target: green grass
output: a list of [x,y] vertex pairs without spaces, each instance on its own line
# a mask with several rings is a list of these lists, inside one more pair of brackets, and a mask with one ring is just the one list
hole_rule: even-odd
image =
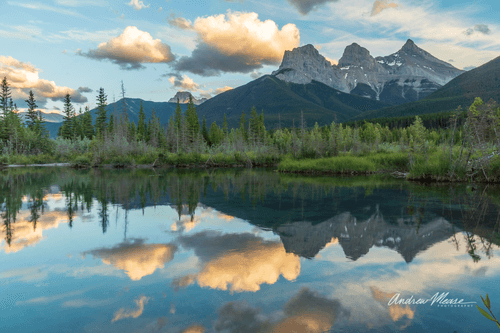
[[278,171],[283,172],[316,173],[371,173],[383,170],[407,170],[408,160],[407,154],[403,153],[371,153],[358,156],[348,155],[317,159],[306,159],[296,160],[289,158],[284,159],[278,166]]

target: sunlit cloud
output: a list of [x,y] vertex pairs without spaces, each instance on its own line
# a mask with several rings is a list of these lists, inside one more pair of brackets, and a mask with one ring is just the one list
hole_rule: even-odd
[[149,298],[145,296],[141,296],[141,297],[135,300],[134,301],[136,305],[136,308],[127,310],[125,308],[121,308],[115,313],[113,318],[112,321],[113,322],[126,318],[137,318],[142,315],[142,314],[144,310],[144,306],[149,300]]
[[112,248],[106,248],[98,249],[86,252],[96,257],[101,259],[103,263],[113,266],[125,272],[131,280],[137,281],[141,279],[145,276],[153,274],[157,269],[165,267],[163,266],[172,260],[177,249],[176,245],[164,244],[144,244],[143,240],[133,240],[135,241],[122,243]]
[[109,60],[118,65],[123,69],[129,70],[132,69],[140,69],[144,68],[143,63],[167,63],[173,61],[175,58],[167,44],[162,43],[160,39],[153,39],[149,33],[140,30],[134,26],[128,26],[121,35],[106,42],[99,44],[97,49],[92,49],[85,53],[80,50],[76,52],[79,55],[90,58],[100,60]]
[[400,6],[399,5],[393,2],[389,2],[389,0],[376,0],[373,5],[372,11],[371,12],[371,16],[374,16],[386,9],[393,8],[397,8]]
[[145,5],[143,1],[141,0],[131,0],[129,4],[128,2],[128,5],[133,7],[136,10],[140,10],[144,8],[148,8],[151,6],[149,5]]
[[202,267],[199,273],[178,279],[174,284],[178,287],[185,286],[196,282],[202,287],[240,292],[245,291],[259,291],[262,284],[275,284],[281,275],[288,280],[295,280],[300,273],[300,260],[298,256],[286,252],[281,242],[268,242],[252,234],[223,234],[202,232],[191,236],[180,237],[180,242],[186,249],[194,248],[196,254],[203,262]]
[[171,76],[168,80],[172,85],[172,86],[176,88],[180,88],[188,90],[194,92],[198,91],[199,87],[199,84],[195,83],[191,78],[186,75],[183,75],[182,79],[180,81],[179,78],[175,76]]
[[267,64],[279,65],[285,50],[290,50],[299,45],[300,39],[299,29],[293,24],[287,24],[280,30],[273,20],[260,21],[257,13],[232,12],[228,11],[227,15],[222,14],[196,19],[193,26],[201,42],[197,46],[190,57],[184,56],[172,65],[178,71],[188,71],[195,74],[206,76],[220,75],[220,72],[233,72],[248,73]]
[[233,90],[233,88],[228,86],[223,86],[225,87],[217,88],[216,87],[215,93],[216,95],[230,90]]
[[182,17],[175,17],[177,16],[173,13],[171,13],[170,18],[169,16],[168,22],[171,26],[179,28],[185,30],[189,30],[194,29],[194,28],[191,21],[186,19]]
[[0,56],[0,77],[6,77],[11,91],[13,100],[21,105],[25,105],[24,100],[28,99],[29,91],[32,90],[37,101],[37,105],[43,107],[49,98],[53,101],[62,101],[67,94],[70,94],[73,103],[84,103],[89,100],[79,92],[73,89],[67,87],[57,86],[55,82],[39,78],[39,69],[35,68],[32,64],[19,61],[11,57]]

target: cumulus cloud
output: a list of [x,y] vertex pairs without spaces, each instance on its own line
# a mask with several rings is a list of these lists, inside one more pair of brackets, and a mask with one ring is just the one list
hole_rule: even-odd
[[166,44],[162,43],[160,39],[153,39],[149,33],[140,30],[134,26],[128,26],[121,35],[106,42],[99,44],[97,49],[91,50],[84,54],[80,49],[75,52],[79,55],[94,59],[100,60],[107,59],[127,70],[134,69],[141,69],[145,67],[141,63],[167,63],[173,61],[175,58],[171,51],[170,47]]
[[132,7],[136,10],[140,10],[144,8],[148,8],[151,6],[149,5],[144,5],[143,1],[139,0],[131,0],[130,3],[127,4],[130,6],[134,6]]
[[144,305],[148,303],[149,298],[145,296],[141,296],[141,297],[135,300],[134,301],[136,305],[136,308],[134,309],[125,310],[125,308],[122,308],[117,311],[114,316],[112,320],[112,322],[113,322],[126,318],[137,318],[142,315],[142,314],[144,310]]
[[228,12],[226,17],[224,14],[195,19],[193,28],[198,35],[200,41],[189,57],[185,55],[172,65],[178,71],[185,71],[204,76],[220,75],[220,72],[228,72],[249,73],[265,65],[278,65],[282,59],[285,50],[290,50],[298,46],[300,41],[299,29],[293,24],[287,24],[280,30],[273,20],[259,21],[257,13]]
[[332,2],[336,2],[339,0],[287,0],[288,2],[298,10],[301,15],[306,15],[311,11],[327,3]]
[[91,93],[94,91],[91,88],[87,87],[79,87],[77,90],[78,92],[83,93]]
[[288,280],[295,280],[300,273],[300,260],[298,256],[286,252],[281,242],[270,242],[251,234],[228,234],[222,235],[216,232],[202,232],[191,236],[180,237],[180,242],[186,249],[194,249],[196,255],[201,259],[203,266],[198,274],[179,279],[173,283],[175,287],[192,284],[195,280],[202,287],[240,292],[245,291],[259,291],[262,284],[275,284],[281,275]]
[[186,75],[183,75],[181,80],[178,76],[172,76],[167,80],[176,88],[182,88],[190,91],[197,92],[199,88],[199,84],[196,83],[190,78]]
[[135,241],[122,243],[112,248],[105,248],[93,250],[85,253],[93,254],[93,256],[101,259],[103,263],[113,266],[124,271],[132,281],[137,281],[143,278],[142,277],[153,274],[159,268],[163,268],[166,263],[172,260],[177,249],[176,245],[166,244],[144,244],[144,240],[133,240]]
[[325,297],[314,291],[307,288],[303,288],[286,303],[282,312],[284,314],[278,319],[264,315],[260,309],[249,306],[246,302],[228,302],[221,307],[218,312],[218,318],[214,326],[217,331],[226,331],[230,333],[242,332],[243,333],[259,332],[266,333],[288,332],[305,333],[319,333],[329,331],[339,317],[348,318],[350,314],[348,310],[344,309],[339,301]]
[[492,33],[488,25],[482,24],[475,24],[473,28],[469,28],[463,32],[464,34],[468,36],[472,35],[476,32],[478,32],[485,35],[488,35]]
[[217,88],[216,87],[215,94],[217,95],[226,91],[233,90],[233,88],[228,86],[223,86],[225,87]]
[[0,56],[0,78],[6,77],[11,90],[12,99],[20,106],[25,105],[25,100],[28,99],[29,91],[32,90],[39,107],[44,107],[49,99],[53,101],[63,101],[66,94],[70,94],[73,103],[84,103],[89,100],[79,92],[70,88],[62,86],[57,86],[55,82],[39,78],[39,69],[35,68],[32,64],[19,61],[11,57]]
[[169,20],[168,18],[168,23],[172,26],[185,30],[189,30],[194,29],[192,22],[184,18],[180,17],[176,17],[174,13],[171,13],[170,16]]
[[393,2],[389,2],[389,0],[378,0],[374,2],[370,16],[374,16],[382,12],[383,10],[391,8],[397,8],[400,6],[399,5]]

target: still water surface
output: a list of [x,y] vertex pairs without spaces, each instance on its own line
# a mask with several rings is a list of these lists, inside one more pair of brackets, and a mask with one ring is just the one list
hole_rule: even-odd
[[267,170],[77,170],[62,168],[32,168],[0,171],[0,197],[2,220],[0,247],[0,332],[215,332],[246,333],[263,332],[498,332],[494,323],[481,316],[474,304],[451,307],[430,301],[425,304],[389,304],[391,299],[429,299],[437,293],[449,293],[445,298],[481,303],[480,295],[490,294],[493,312],[500,318],[499,206],[500,188],[464,185],[429,186],[381,177],[321,178],[280,175]]

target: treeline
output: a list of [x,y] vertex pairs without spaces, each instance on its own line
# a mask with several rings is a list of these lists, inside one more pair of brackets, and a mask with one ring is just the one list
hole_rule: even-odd
[[[40,115],[36,110],[36,102],[31,92],[28,101],[28,117],[25,125],[16,114],[17,107],[13,104],[5,77],[2,84],[1,148],[4,162],[17,163],[64,161],[83,166],[97,166],[103,164],[122,166],[133,164],[194,164],[237,165],[275,164],[286,158],[299,159],[389,153],[406,154],[407,168],[414,170],[419,165],[423,166],[420,173],[433,172],[424,168],[432,158],[443,159],[435,154],[439,149],[447,161],[440,173],[449,172],[456,176],[459,169],[462,179],[471,165],[480,168],[481,174],[488,180],[492,171],[486,172],[493,155],[497,154],[500,141],[500,109],[494,101],[484,103],[479,97],[465,112],[459,109],[454,112],[403,118],[384,119],[344,124],[333,123],[323,126],[315,125],[311,128],[307,127],[303,114],[297,127],[266,130],[264,116],[253,107],[249,116],[242,112],[238,128],[228,128],[225,114],[221,126],[214,121],[209,127],[204,117],[200,123],[195,106],[191,98],[184,115],[178,102],[175,112],[164,128],[154,111],[147,122],[142,103],[137,124],[128,120],[124,98],[123,111],[106,112],[107,96],[101,87],[96,97],[97,105],[97,117],[94,125],[88,108],[76,114],[69,94],[65,98],[63,123],[55,140],[49,140]],[[126,96],[122,84],[122,96]]]

